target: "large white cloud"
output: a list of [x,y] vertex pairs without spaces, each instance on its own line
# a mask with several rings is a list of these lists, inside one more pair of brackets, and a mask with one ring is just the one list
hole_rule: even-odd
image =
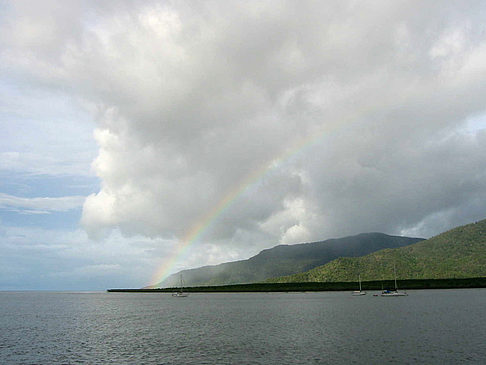
[[[467,7],[455,2],[427,3],[393,2],[251,2],[198,2],[56,3],[31,7],[17,2],[9,4],[11,19],[2,19],[11,36],[2,36],[2,67],[15,75],[27,75],[33,84],[64,91],[83,99],[99,122],[95,135],[100,151],[92,166],[102,181],[101,191],[85,200],[82,223],[92,236],[116,227],[125,234],[176,239],[184,237],[230,195],[238,196],[208,228],[201,241],[239,246],[310,240],[374,230],[425,235],[484,216],[486,199],[485,158],[485,130],[466,130],[469,119],[486,113],[486,44],[482,2],[470,2]],[[237,190],[251,181],[249,189]]]

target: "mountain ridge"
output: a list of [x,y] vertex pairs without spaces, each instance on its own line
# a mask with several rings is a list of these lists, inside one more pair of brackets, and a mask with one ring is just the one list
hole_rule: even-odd
[[179,285],[181,273],[183,275],[185,286],[202,286],[240,284],[261,282],[277,276],[283,276],[303,272],[326,263],[343,256],[351,257],[362,256],[381,249],[406,246],[424,240],[420,238],[395,236],[377,232],[371,232],[339,238],[333,238],[322,241],[302,243],[290,245],[278,245],[261,251],[256,255],[244,260],[223,263],[216,265],[207,265],[202,267],[180,271],[170,276],[165,280],[149,287],[174,287]]
[[428,239],[404,247],[383,249],[360,257],[341,257],[305,272],[268,279],[267,282],[278,283],[311,282],[325,282],[356,281],[359,274],[363,281],[374,280],[393,279],[395,266],[398,279],[438,279],[482,277],[486,277],[486,219],[465,225],[459,226]]

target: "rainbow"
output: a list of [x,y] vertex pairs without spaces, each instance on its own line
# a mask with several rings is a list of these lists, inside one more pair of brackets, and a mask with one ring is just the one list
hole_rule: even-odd
[[231,204],[234,201],[265,174],[268,169],[269,168],[265,165],[246,176],[246,178],[230,191],[210,210],[195,224],[191,228],[182,239],[180,239],[177,246],[174,251],[157,270],[152,277],[152,283],[158,283],[165,279],[175,265],[185,254],[191,245],[206,231],[213,221],[217,219]]
[[359,120],[355,114],[355,117],[351,117],[334,124],[327,124],[316,133],[309,137],[301,139],[293,148],[287,149],[281,156],[266,163],[246,176],[238,185],[226,193],[221,200],[198,221],[191,228],[179,241],[175,249],[171,255],[165,259],[152,276],[151,285],[148,287],[154,287],[158,283],[164,280],[171,272],[173,268],[184,256],[188,250],[209,227],[212,223],[227,210],[230,205],[242,195],[252,186],[262,179],[262,177],[282,164],[293,156],[306,149],[316,144],[334,128],[337,129],[338,126],[346,125],[350,122]]

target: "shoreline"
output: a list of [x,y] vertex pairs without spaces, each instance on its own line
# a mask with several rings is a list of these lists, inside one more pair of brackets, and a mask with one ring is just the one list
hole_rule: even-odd
[[[306,282],[302,283],[266,283],[238,284],[215,286],[205,286],[183,287],[184,292],[197,293],[251,292],[306,292],[329,291],[352,291],[357,289],[357,282]],[[481,277],[477,278],[445,279],[419,279],[397,280],[399,290],[436,289],[454,289],[477,288],[486,288],[486,277]],[[362,281],[362,290],[371,290],[394,289],[394,280]],[[107,292],[166,293],[171,293],[180,288],[168,288],[146,289],[142,288],[138,289],[107,289]]]

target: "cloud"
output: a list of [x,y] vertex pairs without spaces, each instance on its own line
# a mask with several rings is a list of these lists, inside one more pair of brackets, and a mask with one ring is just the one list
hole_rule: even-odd
[[5,226],[0,224],[0,249],[2,253],[0,260],[0,289],[7,290],[13,289],[18,290],[103,290],[114,287],[140,287],[148,284],[153,273],[160,264],[160,258],[165,256],[171,251],[171,245],[159,239],[152,240],[142,237],[125,238],[115,230],[102,244],[90,240],[84,231],[79,229],[72,231],[27,227]]
[[94,126],[91,114],[84,108],[83,103],[67,94],[52,90],[41,89],[24,80],[15,78],[9,69],[3,69],[0,64],[0,76],[2,80],[0,87],[0,138],[2,142],[0,149],[0,171],[8,173],[20,173],[32,176],[36,175],[93,177],[93,172],[89,170],[90,164],[96,155],[97,147],[92,137],[92,130]]
[[187,236],[198,224],[211,223],[200,237],[201,243],[233,247],[235,253],[245,247],[264,246],[274,243],[313,240],[366,231],[411,232],[417,235],[433,235],[443,228],[483,217],[486,195],[484,169],[485,129],[466,130],[470,120],[486,114],[486,46],[483,22],[484,5],[479,2],[464,7],[452,2],[413,4],[397,2],[210,2],[77,3],[73,10],[69,4],[56,4],[56,11],[42,17],[23,5],[10,5],[10,18],[4,26],[14,38],[2,37],[2,66],[36,86],[64,92],[82,100],[97,121],[95,136],[100,151],[92,167],[102,182],[100,192],[90,195],[84,204],[82,223],[93,238],[108,230],[118,229],[126,236],[144,236],[175,241]]
[[53,197],[29,198],[19,197],[6,194],[0,192],[0,209],[14,210],[28,214],[47,214],[50,212],[60,212],[67,211],[82,207],[85,197],[81,196],[72,196],[52,198]]

